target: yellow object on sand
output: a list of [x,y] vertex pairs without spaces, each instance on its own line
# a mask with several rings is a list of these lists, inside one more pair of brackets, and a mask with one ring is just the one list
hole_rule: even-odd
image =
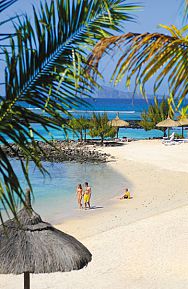
[[88,203],[89,201],[89,194],[84,194],[84,203]]
[[130,192],[128,191],[124,194],[124,198],[130,199]]

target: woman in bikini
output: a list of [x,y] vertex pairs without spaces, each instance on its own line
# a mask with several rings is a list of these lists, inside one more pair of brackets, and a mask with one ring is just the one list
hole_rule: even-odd
[[81,210],[82,207],[82,191],[83,193],[82,185],[80,184],[78,184],[77,191],[77,197],[78,205]]

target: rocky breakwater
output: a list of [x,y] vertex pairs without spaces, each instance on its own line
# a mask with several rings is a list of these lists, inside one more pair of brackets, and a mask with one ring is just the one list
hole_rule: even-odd
[[[38,152],[42,161],[57,162],[70,161],[74,161],[82,163],[86,162],[99,163],[107,162],[110,158],[111,155],[100,152],[100,148],[95,145],[90,145],[83,143],[71,141],[53,141],[49,143],[46,143],[38,141],[37,144],[38,148]],[[8,156],[12,158],[16,158],[20,157],[24,159],[26,158],[22,150],[18,146],[14,144],[10,144],[10,146],[3,146],[3,150]]]

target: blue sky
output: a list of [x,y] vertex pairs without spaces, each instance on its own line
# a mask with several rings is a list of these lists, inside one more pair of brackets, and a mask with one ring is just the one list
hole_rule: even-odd
[[[147,0],[139,1],[129,0],[126,2],[140,2],[144,6],[142,10],[136,13],[134,13],[137,17],[137,22],[133,23],[127,22],[124,28],[126,32],[130,31],[131,32],[164,32],[164,30],[158,27],[158,24],[162,24],[169,25],[173,24],[180,28],[182,25],[182,15],[181,6],[182,0]],[[39,0],[19,0],[2,15],[0,21],[2,21],[4,17],[10,16],[10,17],[16,14],[21,14],[25,11],[28,15],[32,15],[32,5],[38,6]],[[105,84],[107,84],[110,77],[109,71],[113,70],[115,61],[110,61],[112,60],[106,58],[102,63],[103,68],[102,70],[105,77]],[[166,93],[166,85],[164,84],[159,92],[161,94]],[[152,82],[149,82],[147,88],[149,94],[152,89]],[[124,84],[123,82],[117,87],[127,90],[127,88],[124,88]],[[9,27],[6,27],[7,30],[10,30]],[[133,90],[133,85],[130,89]],[[2,76],[0,73],[0,79]],[[116,56],[114,59],[117,60]]]

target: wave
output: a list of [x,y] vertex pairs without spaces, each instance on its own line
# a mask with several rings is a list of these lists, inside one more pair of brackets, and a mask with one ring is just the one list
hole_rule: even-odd
[[92,112],[101,113],[115,113],[119,112],[117,113],[122,114],[126,113],[129,114],[135,113],[135,111],[125,111],[109,110],[104,110],[106,111],[102,110],[78,110],[74,111],[76,110],[72,111],[74,110],[69,110],[69,112],[74,113],[94,113]]
[[[133,110],[127,111],[129,110],[124,111],[110,110],[104,110],[106,111],[102,110],[68,110],[68,112],[73,113],[94,113],[92,112],[99,113],[116,113],[118,112],[120,114],[132,114],[136,112]],[[30,107],[26,109],[33,110],[39,110],[43,111],[42,110],[41,108],[33,108]]]
[[40,108],[35,108],[37,107],[33,108],[29,107],[26,109],[31,110],[43,110]]

